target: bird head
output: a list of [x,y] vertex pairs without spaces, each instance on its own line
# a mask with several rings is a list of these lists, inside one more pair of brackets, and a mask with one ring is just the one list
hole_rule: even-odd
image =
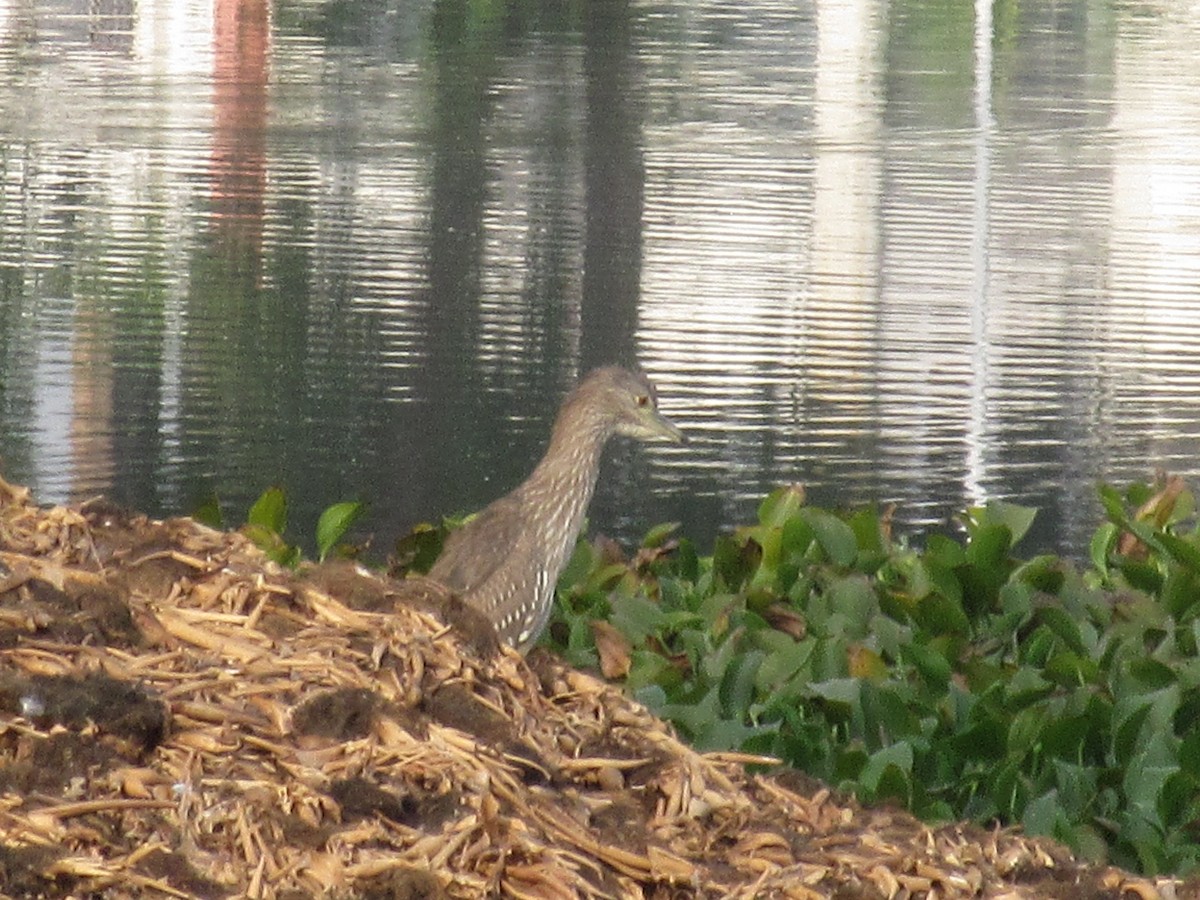
[[582,390],[595,391],[599,406],[610,419],[613,432],[641,440],[665,440],[677,443],[686,443],[686,438],[680,429],[658,411],[656,392],[652,383],[644,376],[619,367],[606,367],[591,372],[580,386]]

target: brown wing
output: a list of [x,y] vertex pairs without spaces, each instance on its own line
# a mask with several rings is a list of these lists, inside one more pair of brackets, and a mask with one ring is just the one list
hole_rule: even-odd
[[428,575],[467,599],[471,593],[481,587],[507,563],[511,561],[514,548],[519,540],[522,529],[520,505],[511,495],[499,498],[466,524],[449,535],[442,552]]

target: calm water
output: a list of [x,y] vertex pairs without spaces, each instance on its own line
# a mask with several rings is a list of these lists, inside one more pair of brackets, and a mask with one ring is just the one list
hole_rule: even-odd
[[943,525],[958,509],[994,497],[1042,507],[1034,544],[1079,554],[1097,520],[1094,482],[1141,477],[1157,466],[1196,476],[1200,414],[1200,2],[996,4],[958,0],[610,0],[600,3],[369,0],[356,4],[239,0],[0,0],[0,471],[53,502],[104,494],[155,513],[180,512],[214,489],[235,521],[263,487],[280,482],[293,494],[296,532],[307,534],[319,508],[346,497],[368,498],[379,552],[413,522],[480,505],[522,479],[541,450],[558,399],[583,368],[636,359],[659,381],[663,408],[693,436],[687,448],[613,447],[592,512],[593,525],[630,541],[655,522],[676,519],[700,542],[747,517],[770,486],[799,480],[829,506],[893,500],[911,531]]

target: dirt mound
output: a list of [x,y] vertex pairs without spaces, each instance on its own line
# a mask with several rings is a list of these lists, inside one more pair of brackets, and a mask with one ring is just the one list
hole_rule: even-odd
[[611,897],[811,898],[1157,896],[1154,884],[1115,870],[1083,867],[1057,846],[1012,833],[957,826],[930,829],[901,812],[861,809],[794,774],[747,774],[755,760],[735,754],[699,754],[682,745],[664,725],[613,687],[540,653],[526,661],[496,646],[488,628],[426,581],[391,582],[343,563],[296,574],[281,571],[240,535],[216,532],[186,519],[159,522],[102,504],[42,509],[23,490],[0,482],[0,887],[10,896],[354,898]]

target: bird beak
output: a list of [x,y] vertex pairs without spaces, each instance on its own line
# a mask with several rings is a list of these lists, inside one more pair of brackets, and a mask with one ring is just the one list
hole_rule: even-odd
[[655,410],[645,410],[644,421],[645,428],[650,436],[661,438],[679,444],[687,444],[687,436],[673,423]]

